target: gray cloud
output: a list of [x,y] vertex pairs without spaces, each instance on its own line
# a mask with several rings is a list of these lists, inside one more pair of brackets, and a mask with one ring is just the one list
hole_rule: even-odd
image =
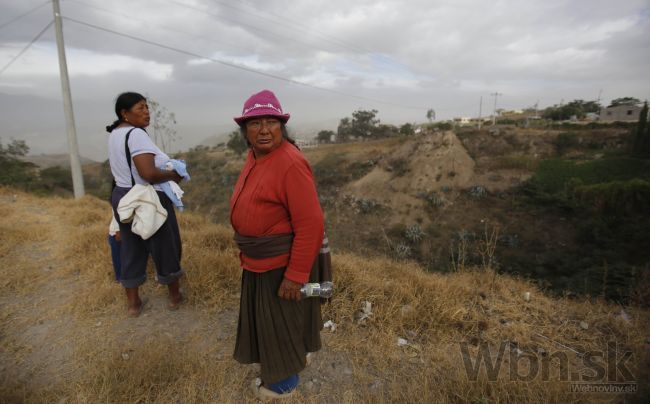
[[[64,27],[76,116],[85,134],[79,146],[97,160],[106,157],[102,128],[112,117],[112,102],[119,92],[130,89],[146,93],[176,113],[182,141],[176,147],[187,148],[209,136],[233,130],[232,116],[238,113],[245,98],[264,87],[276,91],[299,135],[319,129],[335,129],[338,120],[358,108],[377,108],[382,122],[396,123],[425,121],[426,108],[435,108],[440,119],[477,114],[479,97],[484,96],[484,114],[493,91],[503,92],[498,105],[508,108],[523,108],[539,102],[541,107],[576,98],[595,99],[601,89],[604,102],[623,95],[646,99],[650,91],[646,67],[650,65],[650,2],[641,0],[607,1],[602,0],[488,1],[473,0],[437,1],[423,0],[293,1],[158,0],[138,1],[61,0],[64,16],[201,56],[217,59],[330,90],[329,92],[266,77],[105,32],[66,19]],[[11,113],[6,105],[24,105],[13,97],[28,96],[34,105],[60,102],[60,87],[52,29],[0,77],[0,119],[8,123],[1,137],[28,137],[35,149],[48,151],[52,137],[65,132],[61,109],[51,108],[35,120],[33,115]],[[0,30],[0,65],[4,65],[52,18],[50,4]],[[38,0],[0,3],[0,24],[42,3]],[[391,105],[367,99],[388,101]]]

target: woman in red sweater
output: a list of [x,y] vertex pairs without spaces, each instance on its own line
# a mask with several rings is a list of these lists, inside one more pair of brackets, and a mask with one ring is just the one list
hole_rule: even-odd
[[232,225],[236,233],[235,239],[240,249],[240,259],[243,270],[239,321],[234,357],[241,363],[261,363],[261,380],[251,386],[259,397],[286,397],[293,392],[298,383],[298,373],[306,366],[306,354],[320,349],[321,345],[319,332],[322,327],[319,299],[301,299],[300,290],[304,283],[319,280],[315,263],[323,239],[324,221],[311,169],[303,155],[288,135],[285,125],[290,114],[284,114],[278,100],[271,91],[265,90],[251,96],[244,104],[242,115],[235,120],[249,146],[246,162],[236,183],[230,203]]

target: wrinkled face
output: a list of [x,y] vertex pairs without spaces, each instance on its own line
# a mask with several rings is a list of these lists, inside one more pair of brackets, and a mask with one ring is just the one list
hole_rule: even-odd
[[128,110],[122,110],[122,117],[123,121],[127,122],[132,125],[136,127],[145,127],[149,125],[150,119],[149,109],[146,100],[141,100]]
[[266,117],[253,118],[245,122],[246,136],[256,157],[263,156],[278,148],[283,141],[281,125],[281,121],[273,117],[266,116]]

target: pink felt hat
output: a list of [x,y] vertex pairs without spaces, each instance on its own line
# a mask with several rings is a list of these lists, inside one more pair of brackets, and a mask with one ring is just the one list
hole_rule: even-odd
[[255,94],[254,94],[245,101],[241,117],[235,117],[234,119],[237,124],[242,125],[247,120],[255,117],[264,116],[273,116],[285,123],[289,120],[290,114],[284,114],[281,105],[273,92],[269,90],[264,90]]

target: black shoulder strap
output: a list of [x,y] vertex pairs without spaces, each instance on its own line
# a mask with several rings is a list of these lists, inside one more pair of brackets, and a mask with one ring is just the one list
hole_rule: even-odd
[[132,186],[136,185],[135,184],[135,181],[132,172],[131,155],[130,150],[128,145],[128,141],[131,133],[135,128],[131,128],[127,133],[125,139],[125,154],[129,168],[130,176],[131,176]]

